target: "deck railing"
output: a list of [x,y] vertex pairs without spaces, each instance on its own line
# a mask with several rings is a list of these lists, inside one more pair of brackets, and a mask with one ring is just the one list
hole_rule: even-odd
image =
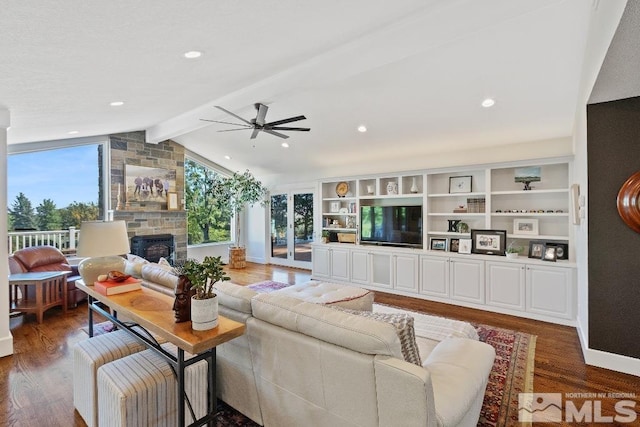
[[20,249],[27,247],[45,245],[53,246],[59,249],[64,253],[74,253],[76,249],[78,238],[80,233],[75,227],[71,227],[67,230],[30,231],[16,231],[8,233],[8,250],[10,254]]

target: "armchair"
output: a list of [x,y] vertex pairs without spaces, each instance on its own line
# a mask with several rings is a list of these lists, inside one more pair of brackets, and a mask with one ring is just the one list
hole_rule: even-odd
[[67,277],[68,295],[67,293],[68,308],[75,308],[79,302],[86,299],[86,294],[75,287],[75,281],[80,278],[76,267],[72,267],[68,264],[65,256],[56,248],[52,246],[35,246],[21,249],[13,253],[9,258],[9,269],[11,274],[30,272],[53,271],[70,271]]

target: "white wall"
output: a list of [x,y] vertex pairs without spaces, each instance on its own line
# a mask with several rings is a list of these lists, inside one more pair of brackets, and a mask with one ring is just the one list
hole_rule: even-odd
[[[0,262],[0,276],[5,284],[2,288],[4,295],[0,300],[0,357],[13,354],[13,338],[10,330],[9,317],[8,284],[7,278],[9,273],[7,262]],[[7,129],[10,125],[10,115],[8,110],[4,109],[0,109],[0,206],[7,207]],[[7,210],[4,208],[0,210],[0,224],[2,224],[0,235],[0,241],[5,243],[0,246],[0,259],[8,260],[8,248],[6,242],[8,241],[7,226]]]

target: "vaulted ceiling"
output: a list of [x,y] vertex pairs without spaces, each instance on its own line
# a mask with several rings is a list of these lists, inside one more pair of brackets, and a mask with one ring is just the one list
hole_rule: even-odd
[[[463,152],[571,136],[576,111],[590,20],[608,6],[606,2],[582,0],[368,0],[305,2],[297,0],[219,0],[181,1],[153,0],[90,2],[83,0],[38,1],[26,0],[4,3],[0,18],[0,106],[11,110],[10,144],[144,130],[150,143],[170,138],[231,170],[252,169],[257,175],[313,177],[424,168],[430,158],[444,152]],[[282,139],[263,133],[251,141],[250,131],[218,132],[232,127],[199,119],[236,121],[213,106],[219,105],[245,118],[254,118],[256,101],[269,105],[268,121],[304,114],[308,119],[291,125],[310,127],[312,132],[289,132],[288,148],[281,147]],[[496,100],[492,108],[483,108],[480,104],[488,96]],[[200,58],[185,59],[184,52],[202,51]],[[364,134],[356,130],[361,124],[369,129]],[[113,101],[125,102],[120,106],[110,106]]]

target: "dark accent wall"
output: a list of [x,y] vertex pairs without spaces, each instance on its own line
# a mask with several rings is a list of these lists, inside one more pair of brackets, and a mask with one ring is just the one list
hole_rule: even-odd
[[628,227],[618,215],[616,203],[618,191],[627,178],[640,170],[640,97],[587,105],[588,202],[589,304],[589,347],[595,349],[640,359],[640,235]]

